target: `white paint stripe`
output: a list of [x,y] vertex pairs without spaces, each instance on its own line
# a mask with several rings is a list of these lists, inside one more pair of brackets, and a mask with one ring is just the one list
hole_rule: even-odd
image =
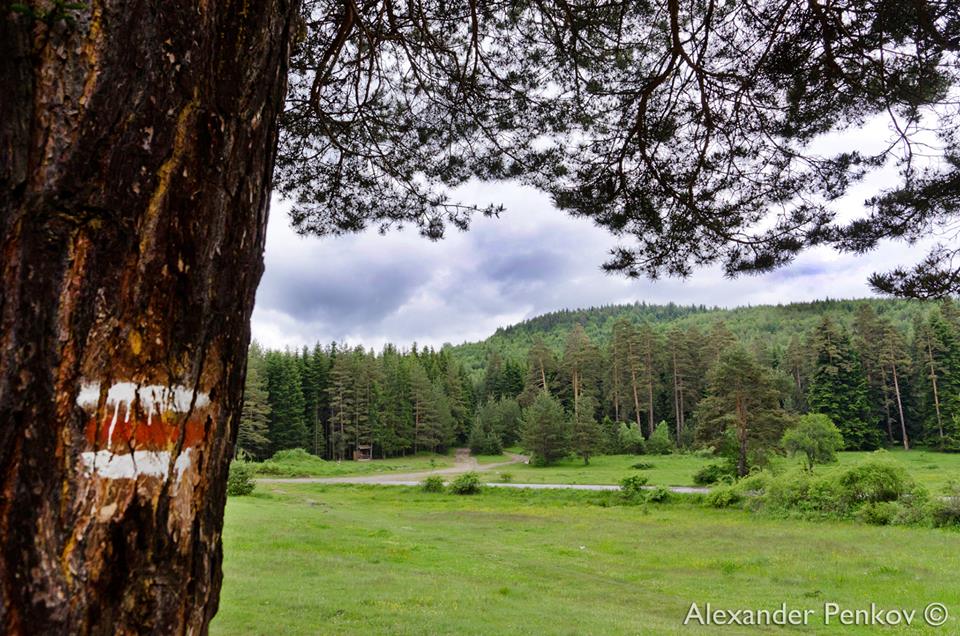
[[[170,410],[181,413],[188,411],[196,395],[195,406],[200,407],[210,404],[208,393],[195,391],[181,385],[174,386],[169,388],[161,385],[147,385],[138,387],[134,382],[121,382],[110,387],[107,393],[106,402],[118,404],[126,403],[128,411],[127,416],[135,398],[138,397],[142,408],[150,413],[157,409],[161,412]],[[84,383],[81,387],[76,401],[81,407],[94,408],[98,406],[100,395],[100,383]]]
[[108,448],[112,442],[112,436],[116,425],[120,403],[119,401],[115,403],[114,413],[108,430],[107,444]]
[[[134,479],[139,476],[154,476],[164,479],[168,476],[171,456],[170,451],[137,451],[119,454],[107,450],[82,452],[81,458],[85,471],[89,474],[109,479]],[[175,480],[179,481],[183,473],[191,464],[191,448],[182,451],[174,463]]]

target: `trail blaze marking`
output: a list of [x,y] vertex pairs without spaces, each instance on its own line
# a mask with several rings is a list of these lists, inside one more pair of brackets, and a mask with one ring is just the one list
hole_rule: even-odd
[[173,468],[175,478],[179,480],[186,469],[190,467],[192,449],[202,443],[205,435],[204,416],[210,403],[207,394],[180,386],[140,385],[130,382],[122,382],[113,385],[107,390],[102,410],[100,408],[101,386],[96,383],[84,384],[78,394],[77,403],[89,416],[85,429],[85,436],[88,447],[80,456],[87,473],[110,479],[134,479],[142,475],[166,479]]

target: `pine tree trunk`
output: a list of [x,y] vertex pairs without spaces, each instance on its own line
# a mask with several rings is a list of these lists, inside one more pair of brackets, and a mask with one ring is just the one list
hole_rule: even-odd
[[649,436],[652,436],[654,432],[654,419],[653,402],[654,398],[653,391],[653,386],[652,375],[648,384],[648,428]]
[[676,352],[672,351],[673,374],[673,385],[675,416],[676,439],[680,440],[681,420],[681,410],[676,357]]
[[298,8],[281,0],[206,3],[93,0],[84,8],[67,10],[76,20],[47,23],[4,6],[0,22],[0,468],[0,632],[11,634],[205,633],[217,607],[221,576],[221,540],[226,476],[241,412],[250,313],[260,277],[278,113],[282,107],[290,29]]
[[932,390],[933,394],[938,425],[939,437],[942,440],[944,436],[942,418],[940,407],[937,383],[937,378],[932,351],[932,347],[928,339],[927,346],[929,359],[930,373],[930,377],[932,385]]
[[638,429],[642,434],[641,412],[639,400],[638,387],[635,369],[631,369],[632,390],[634,399],[635,415]]
[[887,429],[888,433],[888,438],[891,443],[895,440],[893,433],[892,420],[892,416],[890,410],[889,387],[885,371],[881,367],[881,377],[882,381],[881,388],[883,396],[884,405]]
[[738,397],[736,401],[737,425],[738,450],[737,471],[738,477],[745,477],[748,473],[748,465],[747,461],[748,450],[747,441],[748,437],[747,433],[748,429],[746,414],[743,404],[742,399]]
[[910,448],[908,435],[905,423],[904,411],[902,405],[901,394],[899,386],[897,369],[895,364],[891,362],[892,369],[892,373],[901,427],[903,447],[906,451]]

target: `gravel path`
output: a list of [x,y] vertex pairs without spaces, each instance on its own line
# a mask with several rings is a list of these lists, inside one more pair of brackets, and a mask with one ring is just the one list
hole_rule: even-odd
[[[365,475],[319,478],[315,477],[293,478],[258,478],[257,481],[263,483],[293,483],[393,485],[393,486],[417,486],[427,477],[432,475],[453,476],[471,471],[482,472],[526,461],[526,456],[511,454],[511,461],[488,464],[479,464],[475,457],[470,456],[467,449],[458,449],[455,458],[455,465],[449,468],[407,473]],[[514,483],[486,483],[487,486],[496,487],[543,490],[550,489],[562,489],[596,491],[616,491],[620,489],[619,485],[601,484],[560,484]],[[672,492],[687,494],[704,494],[709,492],[709,488],[681,486],[671,486],[667,488]],[[656,486],[646,486],[645,489],[652,489]]]

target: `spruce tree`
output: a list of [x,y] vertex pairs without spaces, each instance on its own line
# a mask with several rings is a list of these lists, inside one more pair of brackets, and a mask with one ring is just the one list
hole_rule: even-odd
[[845,329],[835,323],[825,316],[811,337],[815,358],[808,400],[812,412],[826,414],[842,432],[847,450],[867,450],[876,448],[881,444],[882,436],[875,420],[871,419],[866,378],[859,360],[851,345],[850,338]]
[[267,384],[271,411],[269,436],[272,451],[296,448],[310,448],[309,435],[304,422],[304,400],[296,362],[292,355],[272,352],[266,356]]
[[484,455],[496,455],[502,452],[502,441],[496,429],[497,421],[494,402],[488,402],[479,409],[474,418],[469,437],[469,446],[472,453]]
[[525,411],[522,432],[523,447],[531,456],[531,461],[538,465],[548,465],[567,456],[570,451],[571,426],[565,415],[562,404],[553,396],[542,392]]
[[255,460],[263,460],[270,449],[269,429],[271,412],[267,384],[263,371],[264,360],[258,346],[253,342],[248,360],[243,404],[237,436],[237,456],[245,455]]
[[590,458],[600,452],[603,447],[603,432],[594,416],[595,406],[593,398],[589,396],[583,396],[579,412],[573,416],[571,436],[571,450],[578,456],[583,459],[585,465],[589,464]]

